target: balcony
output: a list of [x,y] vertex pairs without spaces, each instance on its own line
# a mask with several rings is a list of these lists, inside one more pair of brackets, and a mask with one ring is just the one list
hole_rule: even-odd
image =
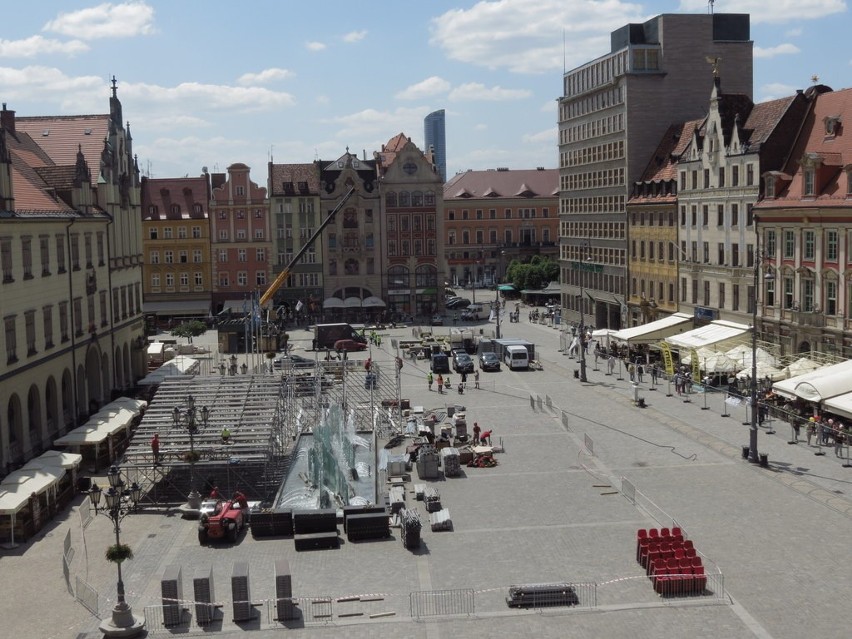
[[814,312],[789,311],[792,323],[804,326],[818,328],[824,328],[826,325],[826,317],[822,313]]

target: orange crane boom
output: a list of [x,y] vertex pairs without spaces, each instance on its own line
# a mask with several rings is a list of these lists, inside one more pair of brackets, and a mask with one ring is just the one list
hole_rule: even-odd
[[318,228],[284,268],[277,276],[260,298],[258,306],[262,306],[272,299],[275,293],[283,284],[289,276],[292,270],[307,250],[311,247],[321,234],[334,218],[336,214],[344,205],[354,192],[355,188],[351,187],[343,196],[339,203],[328,215]]

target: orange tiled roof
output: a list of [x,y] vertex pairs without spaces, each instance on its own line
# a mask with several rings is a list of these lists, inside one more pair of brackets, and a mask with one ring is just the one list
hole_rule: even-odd
[[[209,199],[206,176],[199,177],[165,178],[154,179],[143,177],[141,185],[141,197],[143,221],[174,219],[203,219],[207,216]],[[195,212],[195,204],[201,204],[201,209],[199,213]],[[178,212],[171,211],[175,204],[180,208]],[[156,213],[151,213],[151,206],[156,207]]]
[[[852,202],[848,195],[850,191],[849,172],[843,168],[852,165],[852,132],[846,131],[846,126],[852,126],[852,88],[835,91],[831,91],[818,94],[802,128],[802,132],[792,151],[788,163],[782,172],[793,178],[776,197],[762,200],[757,206],[764,208],[827,207],[833,206],[851,208]],[[817,174],[817,191],[814,196],[804,197],[804,179],[801,161],[805,155],[818,155],[823,161],[823,167]],[[840,122],[833,135],[826,133],[826,121],[838,117]]]
[[18,130],[16,135],[6,134],[5,139],[12,163],[12,176],[15,211],[17,215],[74,215],[74,209],[48,189],[51,187],[39,173],[58,169],[26,133]]
[[521,197],[538,198],[551,198],[558,197],[558,169],[520,169],[518,170],[502,170],[468,171],[455,175],[444,186],[444,200],[479,198],[500,199],[516,199]]
[[[702,125],[705,119],[698,119],[670,126],[661,140],[642,176],[640,183],[647,184],[673,181],[677,180],[677,162],[687,147],[696,129]],[[664,202],[674,202],[677,198],[676,192],[662,190],[656,195],[652,195],[645,189],[639,189],[639,194],[631,196],[628,204],[646,204]]]
[[96,185],[100,172],[100,160],[104,145],[104,140],[108,138],[110,116],[107,114],[97,115],[18,117],[14,120],[17,133],[28,133],[35,143],[58,165],[75,166],[78,148],[81,148],[85,159],[90,169],[92,184]]

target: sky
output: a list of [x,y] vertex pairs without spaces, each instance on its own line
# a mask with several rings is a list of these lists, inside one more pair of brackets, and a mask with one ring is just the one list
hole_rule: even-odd
[[[113,75],[143,174],[159,178],[201,175],[203,166],[216,173],[239,161],[251,166],[253,182],[266,185],[267,162],[298,163],[335,159],[348,150],[367,157],[400,132],[424,149],[423,117],[439,108],[446,111],[447,177],[468,169],[557,167],[557,108],[563,72],[609,52],[609,33],[630,22],[641,22],[660,13],[708,13],[708,0],[663,0],[628,2],[621,0],[500,0],[473,2],[441,0],[327,1],[321,3],[285,0],[146,0],[100,3],[82,0],[40,0],[4,5],[0,41],[0,100],[20,116],[106,113]],[[813,77],[835,89],[852,87],[852,18],[847,0],[716,0],[714,12],[750,13],[754,48],[754,100],[758,102],[787,95],[813,84]],[[712,74],[708,64],[708,100]],[[724,83],[724,59],[720,71]]]

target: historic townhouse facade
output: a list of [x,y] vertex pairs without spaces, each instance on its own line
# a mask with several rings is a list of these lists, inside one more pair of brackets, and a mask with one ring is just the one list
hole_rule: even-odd
[[178,321],[184,318],[208,319],[210,312],[212,289],[212,266],[210,258],[210,231],[208,209],[210,198],[209,175],[193,178],[176,178],[154,179],[143,177],[141,185],[142,211],[142,235],[144,262],[143,273],[143,309],[147,316]]
[[[325,260],[323,264],[324,298],[322,308],[325,317],[358,320],[363,319],[362,299],[380,296],[382,289],[382,247],[379,241],[382,232],[381,215],[381,199],[377,180],[376,161],[360,159],[347,149],[345,153],[334,161],[319,160],[320,174],[320,208],[322,221],[342,202],[343,206],[324,232],[321,240],[324,244],[322,249]],[[352,193],[344,203],[343,199],[351,189]]]
[[679,162],[678,228],[681,263],[679,289],[680,311],[693,314],[699,322],[720,319],[749,324],[752,320],[754,293],[753,272],[757,251],[753,207],[761,193],[763,172],[780,169],[788,154],[808,108],[808,101],[802,93],[754,105],[746,94],[726,94],[722,91],[720,78],[716,76],[711,94],[708,114],[695,131]]
[[[707,57],[727,68],[726,79],[732,91],[751,95],[753,71],[749,16],[742,14],[711,14],[705,15],[663,14],[641,24],[629,24],[611,33],[611,52],[564,74],[559,109],[559,182],[560,250],[563,314],[567,320],[578,321],[581,303],[588,322],[602,328],[619,328],[626,324],[628,248],[626,205],[635,182],[641,178],[650,157],[669,125],[701,117],[705,113],[710,80]],[[588,296],[579,296],[581,277]],[[578,264],[593,264],[593,268],[578,268]]]
[[132,139],[124,124],[114,81],[109,114],[20,118],[4,104],[0,116],[0,292],[3,329],[0,339],[0,475],[51,447],[52,441],[83,421],[120,391],[131,388],[143,373],[142,264],[139,171],[132,153]]
[[[271,270],[273,280],[289,264],[292,259],[307,242],[323,221],[320,214],[320,166],[314,163],[292,164],[274,164],[270,162],[268,187],[272,236]],[[278,289],[274,298],[276,307],[282,307],[293,313],[301,300],[305,314],[318,312],[323,298],[323,243],[320,239],[307,249],[306,253],[294,267],[284,283]]]
[[633,192],[627,204],[629,255],[628,277],[629,283],[628,310],[630,327],[643,324],[678,311],[678,265],[680,261],[677,220],[678,182],[677,160],[692,139],[693,133],[701,121],[696,120],[669,127],[652,157],[641,180],[634,184]]
[[509,265],[514,260],[527,260],[534,255],[544,255],[557,259],[558,207],[558,172],[554,169],[512,170],[500,168],[495,170],[462,172],[456,175],[444,187],[444,216],[445,232],[443,239],[447,259],[448,279],[452,285],[463,286],[474,282],[488,286],[502,280]]
[[852,358],[852,334],[849,330],[852,313],[852,136],[844,128],[852,122],[852,89],[833,91],[823,86],[813,86],[804,93],[811,101],[811,108],[787,162],[778,170],[764,171],[765,195],[755,207],[762,247],[766,249],[763,270],[771,279],[762,278],[762,328],[767,337],[778,343],[785,354],[822,352]]
[[391,318],[396,314],[428,316],[443,307],[443,285],[447,275],[445,270],[444,247],[441,240],[443,228],[443,182],[437,166],[402,132],[383,145],[381,151],[375,153],[382,203],[378,241],[382,249],[379,257],[382,276],[381,299]]
[[266,189],[251,181],[249,167],[241,163],[229,165],[227,176],[223,174],[212,174],[210,207],[211,247],[213,267],[213,313],[229,308],[241,313],[244,305],[249,306],[252,296],[265,290],[269,284],[271,251],[269,211]]

